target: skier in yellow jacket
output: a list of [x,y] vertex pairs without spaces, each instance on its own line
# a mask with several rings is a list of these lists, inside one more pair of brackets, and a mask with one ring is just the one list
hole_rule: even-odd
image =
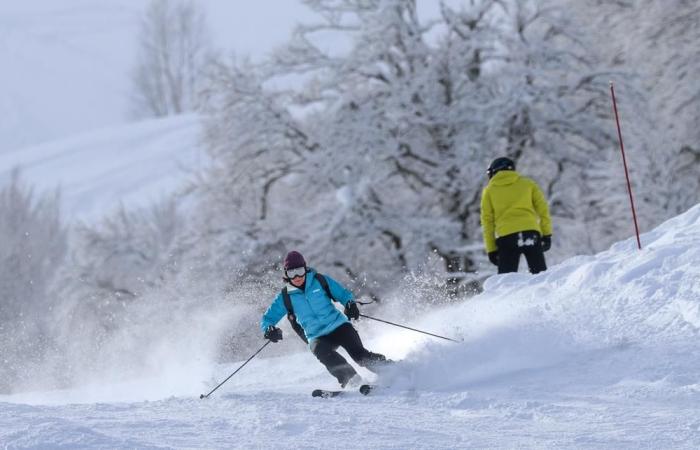
[[534,274],[547,269],[544,254],[551,246],[552,225],[546,200],[538,185],[531,179],[520,175],[515,171],[515,164],[510,158],[503,157],[493,160],[488,169],[489,182],[483,191],[481,201],[481,221],[485,246],[490,261],[498,267],[498,273],[517,272],[521,253],[525,255],[530,272]]

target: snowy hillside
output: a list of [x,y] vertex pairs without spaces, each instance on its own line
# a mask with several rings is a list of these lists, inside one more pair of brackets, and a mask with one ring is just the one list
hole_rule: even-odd
[[[366,398],[354,393],[340,399],[312,399],[309,392],[315,387],[333,387],[333,380],[291,336],[274,348],[292,353],[274,358],[263,352],[206,401],[197,399],[240,365],[216,366],[191,353],[190,364],[165,373],[162,377],[102,386],[99,380],[73,391],[35,392],[0,398],[0,441],[9,448],[40,447],[86,448],[476,448],[555,447],[578,448],[696,448],[700,447],[700,268],[700,205],[642,236],[644,250],[638,251],[633,238],[597,255],[572,258],[540,275],[511,274],[489,278],[483,294],[420,317],[405,318],[405,307],[371,311],[375,316],[404,321],[414,327],[465,339],[461,344],[439,341],[383,324],[363,322],[357,324],[369,347],[401,361],[380,382],[389,386]],[[167,353],[161,352],[163,365],[167,366]]]
[[[0,153],[65,137],[95,129],[129,123],[129,100],[132,93],[131,72],[136,61],[138,28],[148,2],[137,0],[102,0],[98,2],[87,0],[25,0],[0,2],[0,60],[4,62],[0,77],[0,113],[4,119],[0,122]],[[308,16],[308,11],[295,0],[281,7],[273,0],[259,0],[246,6],[226,0],[198,0],[207,15],[214,45],[224,52],[234,51],[239,54],[260,57],[287,38],[295,21]]]
[[56,2],[30,0],[19,2],[3,2],[0,6],[0,57],[5,63],[0,74],[0,112],[4,118],[0,125],[0,153],[94,129],[125,122],[129,91],[128,71],[136,48],[136,33],[142,9],[137,2],[120,0],[105,0],[98,2],[75,0]]
[[79,219],[85,220],[98,219],[123,203],[135,207],[148,205],[165,195],[171,194],[184,183],[188,172],[200,169],[205,157],[200,143],[201,133],[199,117],[195,114],[179,117],[156,119],[94,131],[38,146],[0,153],[0,180],[9,177],[11,170],[17,167],[21,170],[22,178],[43,191],[50,191],[60,187],[64,206],[64,215],[69,221]]
[[[16,165],[23,168],[24,180],[42,190],[63,189],[64,208],[66,219],[97,219],[121,204],[142,206],[181,185],[186,175],[184,170],[197,164],[199,156],[198,133],[194,117],[137,123],[130,116],[130,97],[133,93],[131,73],[136,62],[138,29],[148,2],[136,0],[61,0],[27,0],[20,2],[0,2],[0,60],[5,62],[0,73],[0,177],[4,177]],[[308,10],[295,0],[282,7],[270,0],[259,1],[245,6],[225,0],[199,0],[199,4],[206,14],[213,44],[222,51],[259,58],[287,38],[295,22],[309,15]]]

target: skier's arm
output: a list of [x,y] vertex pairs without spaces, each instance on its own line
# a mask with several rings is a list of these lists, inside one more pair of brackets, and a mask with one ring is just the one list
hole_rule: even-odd
[[269,326],[274,326],[286,315],[287,311],[282,298],[282,294],[280,292],[275,299],[263,315],[260,323],[260,327],[264,334]]
[[533,204],[536,212],[540,218],[540,225],[543,237],[552,235],[552,225],[547,202],[539,186],[533,181]]
[[354,298],[352,292],[348,290],[339,283],[330,277],[329,276],[325,276],[329,286],[330,291],[334,299],[340,302],[344,306]]
[[495,239],[495,220],[493,207],[488,193],[488,189],[484,189],[481,200],[481,221],[484,243],[486,252],[489,253],[496,251],[497,247]]

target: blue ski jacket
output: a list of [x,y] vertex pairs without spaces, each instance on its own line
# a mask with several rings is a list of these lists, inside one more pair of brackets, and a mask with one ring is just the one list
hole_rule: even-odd
[[[314,340],[330,333],[341,325],[349,321],[343,313],[337,309],[332,299],[328,297],[322,286],[315,277],[316,271],[309,267],[305,281],[305,287],[303,291],[290,284],[287,289],[297,321],[303,328],[309,344]],[[270,325],[275,325],[288,314],[281,291],[275,298],[270,306],[263,315],[260,324],[263,333]],[[328,283],[329,288],[334,298],[344,306],[353,299],[353,294],[329,276],[324,275]]]

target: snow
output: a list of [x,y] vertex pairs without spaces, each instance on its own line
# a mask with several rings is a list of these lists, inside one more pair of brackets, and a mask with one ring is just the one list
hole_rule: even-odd
[[[150,322],[148,327],[164,341],[140,343],[141,350],[151,352],[148,369],[125,364],[128,358],[115,352],[111,377],[102,372],[84,376],[84,383],[67,390],[34,390],[0,397],[0,446],[7,448],[499,448],[700,448],[700,218],[700,205],[643,235],[641,252],[632,237],[597,255],[574,257],[535,276],[522,273],[490,277],[482,294],[418,314],[402,299],[416,289],[409,281],[397,288],[394,299],[367,314],[464,341],[455,344],[364,319],[357,326],[368,347],[400,362],[379,381],[387,386],[366,398],[356,393],[338,399],[311,399],[311,389],[336,387],[334,381],[293,335],[265,350],[205,401],[198,399],[244,363],[216,364],[211,361],[217,344],[215,327],[235,318],[214,316],[208,311],[171,311],[181,319],[166,333]],[[68,220],[95,220],[121,203],[142,207],[180,188],[188,173],[204,164],[198,115],[130,123],[128,116],[129,68],[134,60],[136,31],[145,3],[137,0],[63,1],[29,0],[0,4],[0,58],[6,62],[0,72],[0,180],[16,166],[40,191],[61,188]],[[291,28],[290,18],[308,14],[297,2],[261,1],[253,12],[225,0],[205,0],[216,41],[258,56],[283,40]],[[120,351],[131,352],[143,336],[125,336]],[[335,193],[340,206],[352,202],[352,192],[345,187]],[[434,12],[434,4],[421,1],[421,11]],[[374,375],[359,369],[372,382]]]
[[0,6],[0,56],[5,63],[0,74],[0,112],[4,118],[0,125],[0,152],[32,145],[101,127],[125,123],[128,109],[129,71],[137,49],[136,38],[142,8],[137,2],[122,0],[104,0],[97,2],[82,0],[69,0],[58,2],[29,0],[21,2],[3,2]]
[[[367,320],[357,324],[368,347],[400,361],[379,380],[387,386],[364,398],[358,392],[334,399],[311,398],[313,388],[334,388],[334,380],[292,336],[274,347],[283,356],[271,356],[267,348],[206,400],[199,399],[243,363],[217,365],[191,354],[191,362],[163,377],[137,379],[109,384],[93,383],[66,391],[26,392],[0,398],[0,441],[8,448],[513,448],[517,447],[616,448],[698,448],[700,442],[700,281],[700,205],[643,235],[641,252],[632,237],[597,255],[574,257],[536,276],[521,273],[493,276],[486,281],[484,293],[407,319],[388,307],[374,310],[372,315],[464,341],[457,344]],[[360,368],[363,377],[373,381],[373,375]]]
[[[203,162],[194,116],[157,122],[136,123],[130,115],[131,75],[138,49],[138,28],[148,2],[137,0],[60,0],[25,0],[21,2],[0,2],[0,60],[4,61],[0,75],[0,175],[3,179],[16,164],[23,168],[23,179],[43,191],[62,187],[66,219],[96,221],[122,204],[137,207],[147,205],[178,188],[186,181],[187,171]],[[280,2],[268,0],[247,3],[224,0],[197,0],[206,13],[213,43],[220,51],[258,59],[286,40],[296,21],[312,16],[308,8],[296,1]]]
[[82,220],[96,220],[122,204],[127,204],[133,207],[144,207],[175,191],[183,185],[188,174],[201,169],[206,159],[200,142],[201,128],[199,116],[193,114],[161,119],[153,119],[129,125],[123,125],[96,130],[65,139],[27,148],[0,153],[0,180],[8,178],[15,167],[20,168],[23,179],[28,181],[40,191],[51,191],[60,187],[65,216],[69,221]]

